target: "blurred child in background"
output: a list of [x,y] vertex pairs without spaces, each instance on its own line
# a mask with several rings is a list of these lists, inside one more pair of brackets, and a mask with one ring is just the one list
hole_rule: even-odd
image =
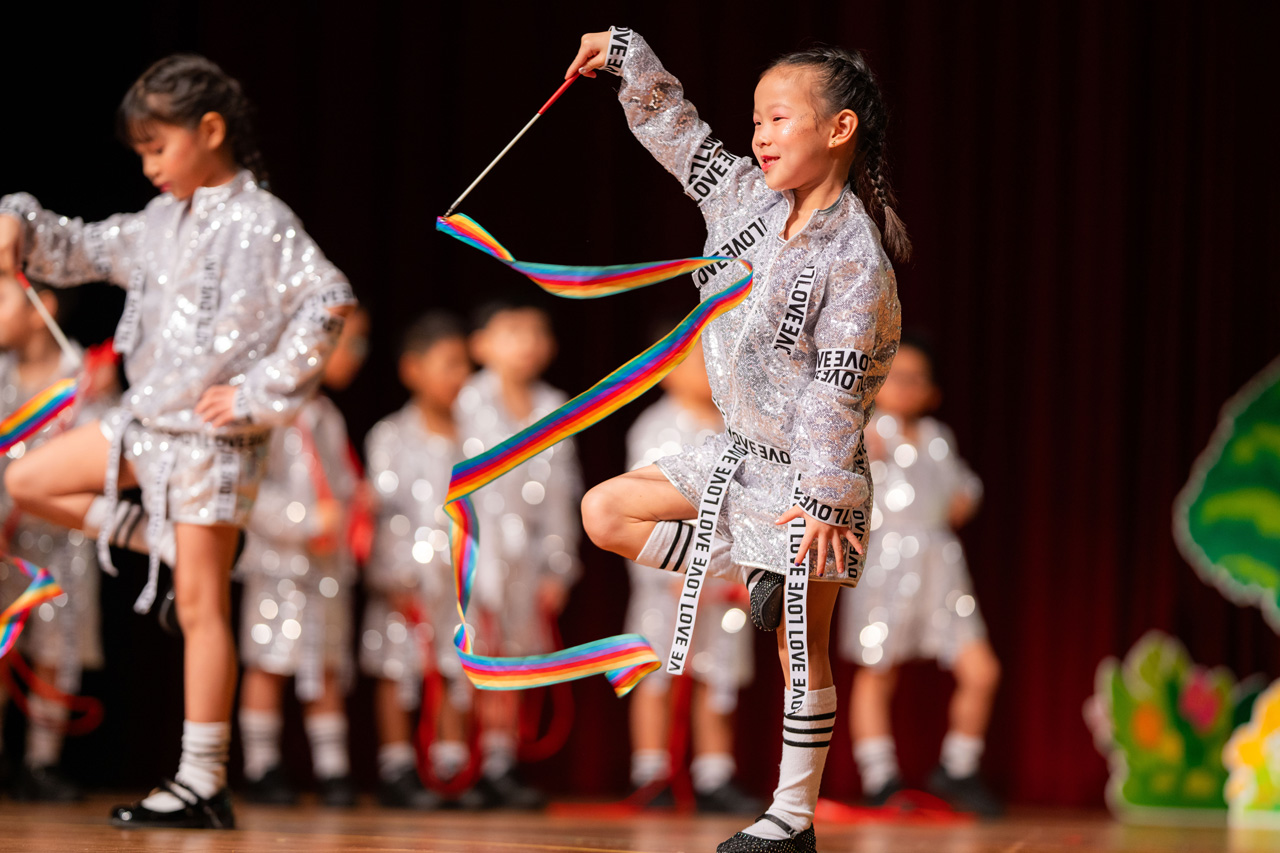
[[[355,791],[350,778],[345,697],[353,675],[350,644],[355,564],[346,536],[358,482],[344,417],[329,397],[320,393],[305,404],[290,425],[274,430],[265,474],[246,532],[246,549],[236,569],[244,583],[239,650],[244,669],[241,685],[239,719],[245,762],[245,799],[258,803],[293,804],[298,793],[281,765],[282,695],[288,678],[294,677],[297,697],[303,704],[313,767],[324,805],[347,807],[355,805]],[[358,308],[348,319],[324,373],[324,387],[343,390],[353,381],[367,351],[368,317]]]
[[868,802],[879,806],[903,787],[888,713],[900,664],[913,659],[933,659],[954,674],[957,686],[949,707],[949,730],[943,743],[940,764],[929,779],[929,789],[962,810],[995,816],[1001,805],[977,775],[1000,669],[978,609],[957,530],[975,515],[982,492],[981,482],[958,454],[954,435],[943,423],[929,416],[941,401],[929,348],[922,339],[904,336],[894,363],[876,401],[877,414],[865,432],[875,490],[871,540],[865,575],[858,589],[845,596],[841,625],[841,650],[845,658],[860,665],[851,694],[854,752]]

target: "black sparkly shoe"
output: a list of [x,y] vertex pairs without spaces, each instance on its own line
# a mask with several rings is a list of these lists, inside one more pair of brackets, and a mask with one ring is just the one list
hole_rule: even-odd
[[958,811],[973,813],[986,818],[993,818],[1001,816],[1004,810],[1003,805],[999,799],[985,784],[977,773],[961,778],[951,777],[942,766],[937,766],[931,775],[927,786],[929,792],[941,798]]
[[467,794],[467,808],[502,809],[526,811],[537,811],[545,808],[547,803],[545,795],[537,789],[522,782],[513,771],[509,771],[501,776],[492,778],[482,776]]
[[713,790],[704,794],[695,792],[697,810],[702,813],[747,815],[758,814],[764,805],[761,800],[748,795],[730,780]]
[[812,825],[805,830],[797,832],[780,819],[767,813],[760,816],[757,820],[770,820],[788,833],[789,837],[781,840],[767,839],[739,832],[716,847],[717,853],[816,853],[816,836]]
[[240,796],[247,802],[265,805],[288,806],[296,805],[298,801],[298,793],[280,766],[276,765],[267,770],[259,779],[247,781],[243,788],[238,789]]
[[424,787],[415,767],[407,767],[395,780],[382,782],[379,788],[378,798],[381,805],[390,808],[429,811],[441,808],[443,801],[436,793]]
[[884,807],[892,797],[905,789],[903,781],[896,775],[888,780],[885,784],[875,791],[865,792],[863,800],[864,804],[869,807],[876,808]]
[[319,782],[319,799],[323,806],[334,808],[353,808],[356,804],[356,791],[350,775],[322,779]]
[[228,789],[224,788],[212,797],[203,799],[181,783],[164,779],[159,789],[168,792],[184,803],[184,808],[171,812],[157,812],[143,806],[141,801],[125,806],[117,806],[112,810],[111,825],[122,828],[157,829],[189,828],[196,829],[235,829],[235,818]]
[[781,625],[783,605],[783,577],[777,573],[755,568],[747,580],[749,586],[754,582],[750,592],[750,617],[753,624],[757,629],[768,632],[774,631]]
[[53,767],[24,767],[16,775],[11,792],[13,799],[18,801],[64,803],[83,801],[83,795],[79,787],[63,776]]

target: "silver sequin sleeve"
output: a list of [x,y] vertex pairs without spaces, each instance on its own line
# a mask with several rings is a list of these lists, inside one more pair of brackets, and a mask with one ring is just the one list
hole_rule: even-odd
[[[897,339],[900,322],[890,280],[860,260],[843,261],[834,268],[816,319],[812,340],[819,356],[814,376],[798,397],[791,444],[792,454],[805,495],[825,505],[839,507],[859,506],[871,495],[866,471],[856,464],[868,405],[864,400],[870,366],[867,354],[890,350]],[[843,257],[862,258],[875,253],[867,247],[852,247]],[[864,231],[861,239],[872,239],[870,234]]]
[[29,275],[53,286],[69,286],[94,281],[108,281],[122,287],[127,285],[144,226],[145,213],[128,213],[116,214],[100,222],[86,223],[78,218],[68,218],[44,209],[34,197],[26,193],[16,193],[0,198],[0,215],[14,216],[23,223],[23,243]]
[[710,126],[700,118],[694,105],[684,97],[683,87],[678,79],[666,71],[643,37],[628,28],[611,28],[610,60],[604,69],[622,78],[619,96],[630,128],[636,137],[664,168],[680,181],[685,193],[698,202],[709,219],[719,216],[722,210],[755,203],[771,193],[750,158],[734,156],[713,136]]

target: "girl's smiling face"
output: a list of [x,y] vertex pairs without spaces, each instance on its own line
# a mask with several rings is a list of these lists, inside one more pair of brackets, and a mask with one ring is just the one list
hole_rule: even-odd
[[758,162],[764,172],[768,186],[775,190],[794,189],[820,180],[828,171],[832,154],[828,131],[812,103],[812,72],[806,70],[776,69],[762,76],[755,90],[753,118],[754,128],[752,148]]
[[133,148],[141,158],[144,176],[162,192],[170,193],[179,200],[188,200],[200,186],[217,186],[234,176],[234,166],[224,149],[225,123],[218,113],[207,113],[194,128],[158,121],[150,121],[132,128]]

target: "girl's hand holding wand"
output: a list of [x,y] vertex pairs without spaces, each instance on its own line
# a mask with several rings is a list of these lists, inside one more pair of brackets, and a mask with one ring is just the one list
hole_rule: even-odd
[[596,70],[604,67],[606,61],[611,35],[609,31],[594,33],[589,33],[582,36],[579,51],[565,73],[565,79],[569,79],[576,74],[592,78],[596,77]]

